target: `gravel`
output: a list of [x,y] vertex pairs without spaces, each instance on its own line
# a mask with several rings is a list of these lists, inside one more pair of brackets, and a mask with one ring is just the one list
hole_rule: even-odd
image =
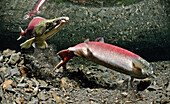
[[[166,61],[150,62],[154,67],[154,72],[155,78],[150,78],[142,80],[134,80],[134,87],[127,86],[128,80],[128,76],[111,70],[102,66],[83,60],[79,58],[74,58],[68,62],[66,69],[64,69],[61,67],[58,73],[49,73],[55,66],[59,61],[52,48],[50,48],[43,51],[38,49],[32,53],[26,54],[18,52],[14,50],[7,49],[0,53],[0,57],[4,57],[2,61],[0,62],[2,66],[0,68],[0,103],[4,104],[8,103],[21,104],[54,104],[58,103],[87,104],[112,104],[114,103],[119,104],[124,103],[147,104],[158,104],[156,103],[166,104],[170,102],[170,83],[169,85],[170,77],[169,78],[170,71],[170,61]],[[10,58],[14,54],[19,54],[19,60],[14,64],[9,63]],[[44,58],[48,56],[48,61]],[[49,56],[49,50],[51,53]],[[40,56],[37,55],[38,52]],[[4,58],[9,58],[5,60]]]

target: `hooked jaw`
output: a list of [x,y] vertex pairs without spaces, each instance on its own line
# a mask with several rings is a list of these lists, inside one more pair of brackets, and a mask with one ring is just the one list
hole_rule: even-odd
[[151,63],[146,63],[147,69],[142,69],[141,73],[142,71],[142,75],[147,76],[145,77],[150,77],[154,78],[153,71],[153,67],[149,64]]
[[[44,24],[46,24],[45,28],[45,32],[42,32],[43,34],[41,38],[44,40],[48,39],[55,35],[64,25],[68,20],[69,22],[69,17],[61,17],[57,18],[50,20],[43,21],[47,23]],[[36,31],[40,30],[37,28],[39,30],[34,30]],[[40,26],[39,26],[40,28],[42,27]],[[43,23],[42,24],[43,26]]]
[[134,76],[136,78],[143,79],[148,77],[152,77],[153,75],[153,67],[149,64],[151,63],[149,63],[143,59],[141,58],[136,59],[138,60],[133,60],[132,65],[133,72],[131,76],[133,77]]
[[60,25],[67,23],[65,22],[69,21],[69,17],[58,17],[60,18],[56,18],[53,20],[57,20],[54,24],[56,25],[55,28],[56,29],[61,27],[59,26],[63,27]]
[[69,21],[69,17],[58,17],[62,20]]
[[[45,27],[46,29],[45,30],[47,31],[43,32],[41,32],[45,34],[44,38],[48,38],[47,39],[52,37],[54,35],[63,27],[67,20],[68,21],[69,21],[69,17],[61,17],[57,18],[50,20],[45,20],[41,22],[37,25],[39,27],[35,28],[35,31],[39,31],[42,29],[40,29],[44,24],[44,22],[46,26]],[[27,30],[24,31],[20,26],[19,29],[21,33],[20,37],[16,40],[19,40],[23,37],[25,37],[25,34]]]

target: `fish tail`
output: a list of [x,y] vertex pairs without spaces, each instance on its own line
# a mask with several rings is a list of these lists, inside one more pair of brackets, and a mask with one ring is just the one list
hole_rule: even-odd
[[54,72],[57,68],[58,70],[61,66],[66,67],[66,63],[72,58],[74,57],[74,53],[68,50],[63,50],[57,53],[58,55],[61,59],[60,63],[51,71]]

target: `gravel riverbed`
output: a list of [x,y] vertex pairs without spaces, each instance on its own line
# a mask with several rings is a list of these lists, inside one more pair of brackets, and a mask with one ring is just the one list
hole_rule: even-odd
[[0,52],[0,103],[5,104],[53,104],[60,103],[83,104],[120,104],[124,103],[145,104],[168,104],[170,101],[170,83],[169,85],[170,77],[170,61],[165,61],[151,62],[154,68],[154,72],[155,78],[150,78],[142,80],[134,80],[134,87],[127,86],[128,80],[128,76],[111,70],[102,66],[77,58],[72,59],[67,65],[66,69],[60,68],[59,73],[50,73],[50,69],[51,71],[59,61],[56,54],[53,49],[54,48],[50,48],[45,50],[41,50],[35,49],[33,53],[29,53],[17,52],[14,50],[7,49]]

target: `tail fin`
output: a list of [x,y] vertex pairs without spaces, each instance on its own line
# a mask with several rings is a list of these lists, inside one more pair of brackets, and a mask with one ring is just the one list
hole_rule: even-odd
[[59,52],[58,53],[59,56],[62,60],[60,62],[52,71],[53,72],[57,69],[58,69],[62,66],[66,66],[66,64],[70,59],[74,57],[74,53],[68,50],[63,50]]
[[24,31],[20,26],[19,29],[21,33],[20,37],[16,40],[20,40],[23,36],[25,32]]
[[26,49],[30,48],[35,38],[36,37],[34,37],[30,39],[21,44],[20,43],[21,48],[26,48]]

